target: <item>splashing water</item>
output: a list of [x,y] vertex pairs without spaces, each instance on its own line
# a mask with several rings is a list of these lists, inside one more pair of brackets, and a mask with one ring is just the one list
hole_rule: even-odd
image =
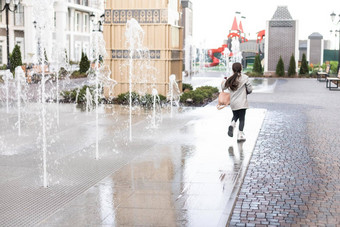
[[238,39],[234,38],[232,41],[232,46],[231,48],[233,55],[231,58],[231,61],[232,63],[239,62],[241,63],[242,59],[242,52],[240,50],[240,43]]
[[7,70],[6,71],[4,77],[5,86],[6,92],[6,112],[9,113],[9,84],[12,79],[13,81],[13,75],[10,71],[9,69]]
[[25,82],[25,76],[23,71],[21,67],[22,66],[19,66],[15,68],[15,75],[17,82],[17,99],[18,117],[17,125],[18,129],[18,136],[21,136],[21,108],[22,90],[22,84],[26,83]]
[[193,50],[193,47],[192,42],[193,44],[192,36],[188,36],[185,41],[185,70],[187,71],[187,75],[190,77],[191,77],[193,62],[193,58],[192,54]]
[[136,53],[137,52],[142,50],[143,48],[144,32],[143,30],[137,21],[133,18],[129,20],[128,19],[126,26],[126,33],[125,31],[126,42],[129,52],[129,140],[132,141],[132,88],[133,66],[133,58]]
[[98,62],[102,59],[107,55],[103,33],[99,32],[93,32],[91,38],[91,60],[95,62],[94,69],[90,69],[88,73],[90,79],[90,83],[95,84],[95,96],[94,101],[95,99],[96,115],[96,143],[95,147],[96,147],[95,157],[97,161],[99,158],[99,111],[99,100],[102,96],[101,92],[104,85],[113,89],[117,82],[110,78],[111,73],[108,67],[104,65],[104,62]]
[[93,98],[90,91],[89,87],[87,87],[86,90],[86,111],[89,112],[90,112],[92,104],[93,104],[92,101]]
[[57,44],[53,49],[53,63],[49,65],[51,65],[50,69],[55,75],[56,79],[56,95],[57,115],[57,125],[59,126],[60,121],[59,102],[59,96],[60,98],[59,89],[59,79],[61,75],[59,74],[63,73],[66,78],[70,78],[69,77],[71,73],[71,69],[69,64],[67,61],[67,55],[66,51],[61,45]]
[[172,118],[173,116],[173,104],[175,104],[178,108],[179,106],[180,91],[178,85],[176,81],[176,75],[172,74],[169,78],[169,94],[168,96],[170,100],[171,116]]
[[42,104],[41,113],[42,135],[42,150],[43,156],[42,160],[43,174],[43,185],[45,188],[48,187],[47,159],[47,149],[46,112],[46,97],[45,84],[47,80],[45,73],[46,68],[45,63],[47,59],[45,57],[45,53],[50,57],[52,41],[53,19],[53,4],[54,0],[35,0],[33,4],[34,14],[34,18],[37,24],[36,25],[37,27],[36,38],[38,45],[36,56],[36,60],[39,65],[36,67],[41,75],[41,106]]
[[156,128],[157,127],[156,122],[156,105],[157,101],[160,102],[160,97],[159,97],[157,89],[153,88],[152,90],[153,104],[153,110],[152,119],[152,123],[151,127],[154,128]]

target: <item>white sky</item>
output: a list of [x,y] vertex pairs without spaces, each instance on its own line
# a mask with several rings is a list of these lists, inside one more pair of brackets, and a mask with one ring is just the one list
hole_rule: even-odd
[[[251,0],[232,0],[192,0],[193,6],[193,40],[194,44],[200,46],[208,48],[218,48],[223,44],[223,40],[227,38],[228,33],[232,26],[233,19],[236,11],[241,12],[241,15],[246,17],[242,22],[243,28],[245,33],[250,33],[250,38],[255,40],[257,31],[265,29],[266,21],[271,19],[277,7],[282,5],[287,6],[290,13],[293,19],[298,20],[299,32],[299,40],[307,40],[309,35],[315,32],[319,32],[326,39],[335,40],[338,42],[338,37],[335,39],[334,34],[330,35],[330,30],[336,28],[340,29],[340,22],[337,27],[332,23],[330,14],[334,11],[338,16],[340,13],[340,0]],[[240,15],[237,15],[239,24]],[[334,48],[334,41],[331,47]]]

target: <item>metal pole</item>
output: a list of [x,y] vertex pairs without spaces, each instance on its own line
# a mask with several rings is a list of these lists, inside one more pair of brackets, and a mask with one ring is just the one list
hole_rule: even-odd
[[6,25],[7,31],[6,29],[7,41],[7,69],[10,69],[10,64],[9,49],[9,26],[8,28],[9,21],[8,17],[9,11],[9,4],[6,3],[5,5],[6,13]]

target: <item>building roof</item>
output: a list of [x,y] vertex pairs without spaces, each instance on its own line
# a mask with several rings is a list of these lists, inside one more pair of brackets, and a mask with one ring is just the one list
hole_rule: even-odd
[[289,11],[288,12],[288,7],[286,6],[278,6],[272,18],[272,20],[292,20],[292,17]]
[[323,37],[320,33],[316,32],[312,33],[312,34],[308,36],[308,39],[323,39]]
[[234,19],[231,30],[238,31],[239,29],[237,23],[236,17],[235,15]]
[[243,28],[241,20],[239,24],[239,28],[242,34],[243,32],[244,34]]

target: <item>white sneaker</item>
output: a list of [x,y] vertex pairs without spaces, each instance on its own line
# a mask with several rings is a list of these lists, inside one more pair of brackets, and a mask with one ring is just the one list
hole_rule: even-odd
[[242,132],[244,131],[239,131],[238,133],[237,142],[242,142],[246,141],[246,138],[244,133]]
[[236,125],[236,122],[234,121],[232,121],[231,124],[228,129],[228,136],[233,137],[233,132]]

